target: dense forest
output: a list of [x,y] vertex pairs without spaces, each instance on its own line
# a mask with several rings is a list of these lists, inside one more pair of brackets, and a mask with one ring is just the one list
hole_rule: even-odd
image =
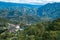
[[[1,21],[0,24],[1,22],[6,24],[2,25],[1,24],[0,27],[0,39],[3,40],[60,40],[60,18],[58,18],[52,21],[45,22],[41,22],[34,24],[33,24],[29,26],[23,30],[20,30],[15,32],[11,32],[7,31],[10,30],[6,28],[9,26],[7,26],[7,22],[3,22]],[[6,27],[5,30],[3,27]],[[2,30],[1,27],[1,26],[2,26]],[[22,25],[24,25],[23,23]],[[0,19],[1,20],[1,17]]]

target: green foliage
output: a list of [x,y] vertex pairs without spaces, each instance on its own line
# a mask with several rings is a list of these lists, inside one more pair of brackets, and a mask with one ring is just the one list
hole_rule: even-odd
[[[60,18],[57,19],[52,21],[46,22],[42,22],[30,25],[26,28],[24,30],[20,30],[16,32],[12,33],[7,30],[0,34],[0,39],[3,40],[60,40],[60,28],[59,30],[60,26],[59,28],[60,24]],[[26,25],[27,24],[21,23],[22,28],[25,24]]]

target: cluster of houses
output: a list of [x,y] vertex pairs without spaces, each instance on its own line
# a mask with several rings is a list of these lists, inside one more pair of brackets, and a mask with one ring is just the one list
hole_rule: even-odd
[[8,23],[8,28],[9,32],[15,32],[19,30],[24,30],[20,28],[20,25],[16,25]]
[[[18,24],[16,25],[8,23],[8,28],[9,32],[16,32],[20,30],[20,31],[25,29],[21,28],[22,27]],[[30,26],[32,24],[25,24],[27,25],[23,26],[24,27]]]
[[31,25],[32,24],[26,24],[21,26],[21,24],[16,24],[8,23],[8,26],[6,27],[2,24],[0,24],[0,30],[4,30],[3,29],[5,30],[6,29],[10,32],[16,32],[20,30],[21,31],[25,29],[23,28],[25,28]]

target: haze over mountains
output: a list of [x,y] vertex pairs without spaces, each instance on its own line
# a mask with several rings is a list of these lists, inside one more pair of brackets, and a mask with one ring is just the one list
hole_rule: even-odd
[[60,17],[60,3],[50,3],[52,4],[49,3],[45,5],[36,5],[26,4],[22,4],[12,3],[0,2],[0,17],[6,18],[12,21],[14,21],[12,20],[16,21],[20,22],[18,21],[23,22],[31,23],[40,21],[42,18],[42,20],[46,19],[47,20],[51,20],[52,18],[56,18]]

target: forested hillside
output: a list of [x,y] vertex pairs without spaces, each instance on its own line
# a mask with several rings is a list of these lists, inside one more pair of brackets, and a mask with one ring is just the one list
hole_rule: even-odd
[[23,4],[9,3],[0,2],[0,40],[60,40],[60,3],[49,3],[45,5],[35,5]]
[[[44,18],[48,20],[48,19],[56,19],[56,18],[60,18],[60,3],[49,3],[41,7],[38,9],[38,14],[41,18]],[[49,18],[47,19],[47,18]]]

